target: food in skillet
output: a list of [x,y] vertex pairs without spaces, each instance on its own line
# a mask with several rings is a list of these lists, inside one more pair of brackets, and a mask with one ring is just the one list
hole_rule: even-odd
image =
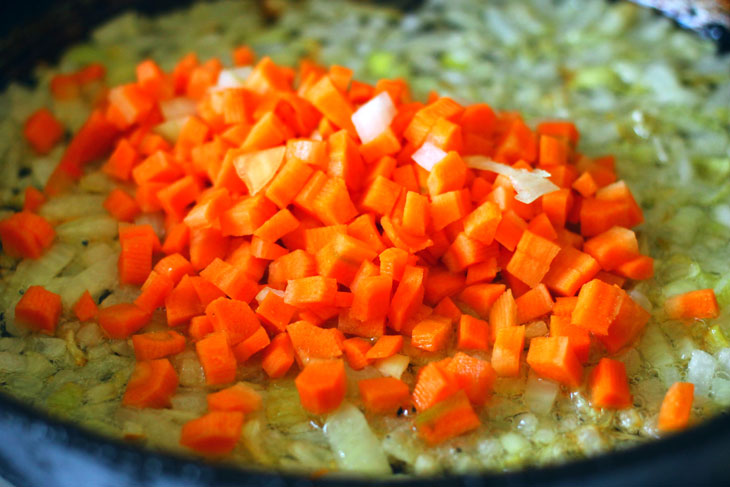
[[[25,119],[26,139],[38,154],[52,150],[63,132],[58,108],[69,102],[97,107],[63,152],[45,164],[44,193],[26,190],[27,211],[8,216],[0,227],[8,265],[6,327],[16,335],[35,327],[59,337],[3,338],[10,388],[26,398],[39,397],[54,411],[96,423],[96,428],[170,448],[185,448],[244,462],[312,470],[337,468],[387,474],[394,467],[419,473],[518,465],[538,453],[540,463],[637,441],[639,431],[646,436],[686,426],[692,406],[707,414],[722,401],[727,346],[714,289],[724,302],[728,279],[702,275],[699,265],[671,255],[679,234],[665,243],[660,230],[650,253],[630,229],[643,215],[609,157],[587,157],[578,146],[578,132],[571,122],[525,123],[518,114],[472,103],[490,98],[425,96],[413,105],[407,82],[380,79],[379,62],[396,71],[386,52],[371,55],[373,83],[354,82],[348,69],[307,63],[297,72],[264,58],[250,68],[224,68],[219,61],[186,56],[164,74],[153,60],[140,63],[125,84],[104,92],[104,69],[95,64],[51,78],[55,110],[35,112]],[[649,254],[665,259],[656,270],[677,272],[664,290],[653,281]],[[708,228],[707,246],[728,236],[722,224]],[[605,80],[589,71],[579,88],[602,87]],[[252,64],[253,53],[241,48],[233,56],[236,66]],[[444,55],[446,82],[459,69]],[[630,139],[617,153],[646,146]],[[420,15],[442,13],[436,3]],[[656,192],[654,208],[667,204]],[[77,362],[58,372],[57,364]]]

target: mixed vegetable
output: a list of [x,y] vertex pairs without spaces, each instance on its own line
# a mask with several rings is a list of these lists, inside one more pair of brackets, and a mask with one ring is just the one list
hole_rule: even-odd
[[[678,245],[690,251],[687,227],[705,215],[696,202],[669,221],[665,175],[654,194],[639,185],[642,211],[621,175],[635,188],[638,169],[623,162],[628,153],[639,164],[647,143],[636,139],[617,146],[608,130],[576,108],[578,123],[552,119],[530,122],[535,112],[566,115],[557,98],[539,98],[529,84],[513,98],[525,118],[492,92],[504,83],[483,84],[480,97],[458,72],[476,62],[463,47],[445,53],[437,75],[402,80],[397,56],[409,43],[395,41],[393,50],[373,53],[328,68],[304,59],[296,71],[241,46],[231,53],[232,64],[210,57],[212,46],[169,65],[169,59],[147,59],[136,65],[136,81],[130,83],[113,64],[87,63],[96,53],[71,50],[85,62],[46,79],[53,101],[22,118],[27,149],[37,156],[30,170],[40,184],[22,187],[22,211],[4,212],[0,227],[3,246],[4,329],[14,336],[0,337],[0,380],[15,394],[114,435],[252,464],[318,471],[337,469],[376,473],[498,468],[598,452],[678,429],[723,403],[724,369],[730,361],[723,320],[730,280],[707,272],[722,255],[723,228],[716,223],[695,227],[709,251],[696,262],[675,253]],[[430,53],[429,32],[470,25],[467,1],[443,12],[436,0],[421,12],[401,20]],[[591,110],[615,88],[613,74],[595,67],[565,72],[569,89],[592,90]],[[367,7],[350,13],[377,32],[398,16]],[[302,13],[294,8],[268,36],[256,34],[265,53]],[[635,10],[611,8],[617,31],[630,27]],[[530,7],[485,7],[491,15],[530,15]],[[663,87],[666,103],[690,102],[685,93]],[[640,113],[634,115],[637,134],[658,129]],[[473,77],[520,75],[518,63],[499,74],[474,69]],[[86,122],[70,117],[70,106],[92,107]],[[698,161],[707,173],[722,171],[722,159]],[[591,157],[605,141],[620,155]],[[310,15],[326,19],[334,13],[314,2]],[[313,22],[301,28],[314,38],[328,35]],[[654,141],[657,152],[677,156],[679,148]],[[114,46],[113,31],[101,29],[97,42]],[[464,82],[461,96],[439,96],[432,88],[455,91]],[[507,43],[510,22],[493,25]],[[680,182],[695,176],[680,159]],[[322,58],[331,58],[337,49],[323,41]],[[352,67],[369,75],[367,81],[354,80]],[[496,101],[498,109],[463,99]],[[723,205],[712,213],[722,223]],[[340,48],[358,40],[344,36]],[[75,134],[66,146],[66,128]],[[708,189],[705,198],[722,198]]]

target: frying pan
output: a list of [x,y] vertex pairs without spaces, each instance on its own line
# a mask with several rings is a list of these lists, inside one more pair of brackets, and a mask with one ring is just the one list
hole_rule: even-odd
[[[547,486],[730,485],[730,415],[723,414],[689,430],[661,440],[592,458],[544,468],[532,468],[511,472],[429,478],[402,478],[375,482],[343,477],[321,479],[253,470],[222,464],[212,464],[179,456],[147,450],[139,446],[111,439],[50,417],[44,413],[0,392],[0,487],[4,479],[15,487],[92,486],[98,487],[155,486],[267,486],[354,485],[477,486],[481,485],[500,486],[542,485]],[[153,2],[138,0],[66,0],[62,2],[35,0],[25,3],[15,0],[0,6],[0,88],[12,80],[29,80],[32,68],[40,61],[53,61],[67,46],[83,38],[96,24],[130,7],[149,15],[187,4],[191,0],[157,0]],[[730,35],[723,25],[711,24],[702,27],[702,33],[717,42],[719,51],[730,51]],[[403,0],[385,2],[405,9],[413,7],[419,0]]]

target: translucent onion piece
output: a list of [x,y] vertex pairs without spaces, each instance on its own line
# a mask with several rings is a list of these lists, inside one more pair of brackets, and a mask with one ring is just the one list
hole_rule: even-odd
[[476,169],[489,171],[506,176],[510,179],[513,187],[517,193],[515,199],[519,201],[527,204],[531,203],[541,196],[561,189],[549,180],[550,173],[544,170],[536,169],[530,171],[522,169],[515,169],[505,164],[498,163],[482,156],[471,156],[465,158],[466,164],[470,167]]
[[378,360],[374,363],[374,367],[383,375],[400,379],[403,373],[407,369],[410,360],[408,356],[400,354],[395,354],[390,357]]
[[189,98],[183,97],[178,97],[168,100],[164,100],[159,103],[161,111],[165,120],[177,119],[196,114],[197,112],[197,102]]
[[446,157],[447,153],[429,142],[425,142],[412,156],[412,159],[419,165],[426,170],[430,172],[437,163]]
[[390,97],[387,92],[382,92],[360,107],[351,117],[352,121],[363,144],[366,144],[376,138],[389,127],[396,114],[396,109]]
[[243,87],[245,82],[253,69],[249,66],[240,67],[231,69],[225,69],[220,72],[216,85],[216,89],[236,88]]
[[552,408],[559,391],[559,385],[552,381],[540,378],[534,374],[530,374],[526,384],[524,396],[525,402],[530,410],[534,413],[540,415],[547,415]]
[[380,475],[391,474],[391,469],[380,442],[370,428],[366,419],[359,409],[345,401],[338,409],[328,416],[324,428],[324,432],[332,448],[337,465],[344,471]]
[[695,385],[695,390],[698,395],[707,396],[710,390],[711,383],[716,367],[716,362],[713,356],[706,352],[699,350],[693,350],[688,366],[687,380]]

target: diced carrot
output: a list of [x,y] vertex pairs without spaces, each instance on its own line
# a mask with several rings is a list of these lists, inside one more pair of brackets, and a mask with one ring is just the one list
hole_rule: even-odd
[[491,359],[491,365],[495,372],[500,376],[515,377],[519,375],[521,355],[524,348],[525,336],[525,326],[509,326],[498,328]]
[[428,351],[435,352],[445,350],[449,345],[452,334],[452,326],[450,320],[437,317],[430,317],[418,323],[413,329],[411,333],[412,338],[411,342],[412,346]]
[[410,402],[410,392],[407,384],[397,378],[391,377],[378,377],[380,378],[365,379],[358,381],[358,387],[361,398],[366,409],[372,413],[381,414],[394,414],[400,408],[407,408]]
[[237,366],[236,359],[229,344],[226,332],[222,331],[216,331],[209,334],[200,340],[195,344],[196,351],[204,372],[207,385],[213,385],[224,384],[232,382],[235,378]]
[[716,318],[719,314],[719,306],[713,289],[701,289],[669,297],[665,302],[664,307],[665,314],[671,319],[684,320],[686,321]]
[[563,296],[572,296],[586,283],[595,277],[600,270],[600,266],[596,260],[589,255],[577,249],[570,246],[564,246],[553,260],[549,270],[544,277],[543,281],[548,288],[552,291]]
[[498,331],[502,328],[510,328],[517,325],[517,307],[516,302],[513,296],[512,289],[507,289],[494,301],[489,313],[490,335],[490,340],[493,344],[496,340],[498,335]]
[[132,237],[121,240],[121,251],[118,262],[119,278],[121,283],[126,284],[141,285],[144,283],[152,269],[152,255],[154,243],[149,237],[142,235]]
[[433,245],[433,241],[429,238],[416,236],[407,232],[396,222],[387,217],[383,216],[380,221],[382,227],[384,232],[384,237],[390,241],[396,247],[406,251],[412,254],[428,248]]
[[172,291],[175,285],[174,281],[167,275],[159,273],[153,270],[149,275],[142,287],[142,293],[135,299],[134,304],[140,308],[151,313],[156,309],[164,305],[165,300]]
[[[455,150],[450,150],[445,157],[435,164],[428,176],[427,185],[429,193],[432,197],[446,192],[460,190],[465,184],[466,179],[467,167],[463,160]],[[447,123],[457,127],[444,119],[440,119],[439,123]],[[434,144],[446,151],[447,149],[437,144]],[[427,137],[432,137],[432,134]],[[431,140],[432,144],[435,141]],[[433,133],[434,127],[431,134]]]
[[60,140],[63,136],[64,128],[55,116],[46,108],[41,108],[34,112],[26,121],[24,125],[23,133],[27,142],[29,143],[36,153],[43,155],[48,153]]
[[351,316],[356,319],[362,321],[373,320],[383,318],[387,315],[390,300],[392,285],[392,280],[390,276],[384,275],[363,278],[358,283],[357,288],[353,290],[353,302],[351,308]]
[[682,430],[688,425],[691,413],[692,404],[694,399],[694,384],[683,382],[676,382],[670,387],[665,396],[661,405],[657,425],[660,431],[667,432]]
[[14,214],[0,221],[0,238],[3,250],[8,256],[35,259],[39,258],[55,239],[55,230],[45,218],[28,211],[23,211]]
[[384,318],[366,321],[361,321],[352,317],[349,309],[344,309],[339,313],[337,326],[340,331],[349,335],[354,335],[359,337],[372,338],[377,338],[383,336],[385,332],[385,324],[386,320]]
[[170,406],[170,398],[176,390],[178,385],[178,376],[168,359],[162,358],[160,359],[137,362],[127,385],[122,401],[122,405],[140,408],[163,408]]
[[326,118],[339,127],[347,130],[350,134],[355,135],[356,131],[351,119],[353,113],[353,109],[349,101],[344,95],[335,85],[329,76],[323,76],[305,93],[305,98],[315,106]]
[[296,307],[305,307],[315,305],[333,305],[337,290],[337,281],[332,278],[328,278],[320,276],[313,276],[289,280],[286,289],[284,299],[285,303],[289,304]]
[[184,336],[172,330],[164,330],[132,335],[132,341],[137,361],[154,360],[181,353],[185,348],[186,341]]
[[98,307],[96,303],[93,299],[88,290],[86,290],[73,306],[73,310],[75,315],[79,321],[84,322],[89,321],[96,317],[98,312]]
[[314,360],[323,359],[333,359],[342,356],[342,349],[338,341],[329,329],[320,328],[306,321],[298,321],[287,326],[286,331],[289,336],[296,355],[297,360],[300,365],[306,365]]
[[532,369],[540,376],[556,381],[574,388],[581,384],[583,372],[581,364],[576,357],[567,337],[536,337],[531,340],[526,360]]
[[522,324],[549,313],[552,309],[554,304],[551,296],[545,285],[541,283],[515,300],[517,308],[517,323]]
[[40,208],[46,200],[45,195],[33,186],[29,186],[25,188],[24,196],[23,211],[29,212],[33,212]]
[[296,308],[284,302],[284,297],[271,289],[259,304],[256,310],[256,314],[266,328],[274,334],[285,331],[286,327],[290,322],[296,312]]
[[506,267],[508,272],[533,288],[537,286],[550,269],[550,264],[560,251],[560,247],[552,242],[529,231],[524,231],[517,245],[516,250]]
[[306,410],[314,414],[324,414],[335,410],[343,401],[346,390],[346,381],[344,364],[343,360],[327,360],[308,363],[295,380],[301,403]]
[[389,215],[399,196],[403,189],[401,185],[389,179],[382,176],[377,176],[365,191],[360,206],[367,211],[373,212],[379,215]]
[[205,308],[201,302],[196,289],[190,276],[185,275],[178,284],[165,298],[165,309],[168,326],[172,327],[181,325],[187,322],[194,317],[202,314]]
[[21,298],[16,305],[14,311],[15,320],[19,323],[33,330],[52,335],[54,333],[60,317],[62,309],[61,298],[59,295],[47,290],[43,286],[34,285],[25,290]]
[[240,382],[229,387],[207,395],[207,402],[209,411],[239,411],[245,414],[251,413],[261,409],[262,403],[261,395],[249,385]]
[[238,300],[249,303],[258,292],[258,286],[255,281],[248,276],[243,268],[235,266],[216,257],[204,270],[200,271],[200,276],[217,287],[232,299]]
[[440,316],[447,317],[451,320],[452,324],[459,323],[463,314],[460,310],[449,297],[444,297],[438,304],[434,309],[433,313]]
[[245,415],[238,411],[212,411],[199,418],[191,420],[183,425],[180,440],[180,444],[205,455],[219,456],[231,452],[235,447],[240,437]]
[[414,313],[418,307],[422,304],[424,294],[423,283],[426,276],[426,272],[424,268],[415,266],[407,265],[404,270],[403,275],[392,297],[388,315],[391,328],[396,331],[400,331],[403,325]]
[[613,270],[629,261],[634,259],[639,256],[638,242],[635,233],[631,230],[621,227],[616,226],[586,241],[584,245],[584,251],[596,259],[603,269],[607,271]]
[[216,332],[224,332],[226,335],[230,344],[235,345],[248,338],[256,332],[261,325],[254,312],[246,302],[222,297],[210,303],[205,309],[205,313],[209,318]]
[[450,397],[419,413],[415,421],[418,432],[430,445],[435,445],[449,439],[475,429],[479,427],[481,423],[478,417],[474,412],[465,392],[459,391]]
[[442,257],[442,261],[451,272],[459,272],[471,266],[485,261],[494,254],[494,246],[488,246],[477,240],[468,237],[464,232],[460,232],[453,241],[446,252]]
[[412,394],[412,401],[418,411],[424,411],[454,394],[459,390],[459,386],[452,374],[435,363],[434,362],[429,363],[419,371],[415,387]]
[[607,335],[596,335],[596,337],[610,353],[615,353],[625,346],[632,342],[640,334],[650,317],[650,313],[644,309],[631,298],[626,292],[622,292],[622,297],[620,307],[617,315],[609,327]]
[[431,197],[431,201],[430,212],[432,224],[435,230],[441,230],[449,224],[461,219],[471,211],[470,199],[467,190],[451,191],[439,194]]
[[631,394],[629,390],[629,385],[624,363],[616,360],[603,357],[592,372],[590,377],[591,397],[592,404],[594,408],[600,408],[623,409],[630,407],[633,403]]
[[564,316],[552,315],[550,318],[550,336],[554,337],[559,336],[564,336],[569,338],[569,343],[572,348],[575,355],[582,364],[588,361],[591,345],[591,337],[589,331],[583,328],[571,324],[569,315]]
[[543,135],[541,136],[547,135],[558,138],[562,138],[574,145],[578,142],[580,135],[575,125],[571,122],[559,120],[549,121],[542,122],[538,125],[537,130],[538,134]]
[[256,353],[266,348],[270,343],[270,339],[265,329],[260,326],[257,330],[245,339],[233,347],[233,353],[239,363],[244,363]]
[[485,321],[478,319],[466,314],[462,314],[459,322],[457,338],[457,348],[464,350],[487,350],[489,343],[489,324]]
[[605,283],[598,279],[594,279],[582,286],[575,308],[571,316],[571,323],[588,330],[597,335],[607,335],[610,326],[618,314],[623,298],[622,291],[619,287]]
[[217,258],[223,259],[227,255],[229,248],[229,239],[218,229],[211,227],[209,228],[201,228],[190,230],[189,245],[190,262],[195,270],[202,270]]
[[489,316],[495,301],[505,292],[506,286],[502,284],[481,283],[468,286],[461,291],[456,297],[457,301],[466,305],[474,311],[478,316],[483,317]]
[[115,339],[125,339],[139,330],[147,324],[151,318],[151,314],[131,303],[121,303],[99,309],[97,317],[98,323],[108,336]]
[[354,370],[361,370],[365,367],[370,364],[370,360],[366,356],[367,353],[371,348],[370,342],[360,337],[354,337],[345,340],[342,344],[343,351],[347,359],[348,365]]
[[315,258],[318,273],[324,277],[333,278],[339,283],[344,285],[349,286],[356,274],[363,260],[373,260],[378,254],[365,243],[348,235],[337,233],[328,244],[320,249],[316,254]]
[[198,341],[207,335],[214,331],[212,323],[208,317],[204,315],[200,316],[192,317],[190,324],[188,328],[188,333],[193,340],[194,341]]
[[386,358],[398,353],[402,349],[403,343],[403,337],[400,335],[381,335],[373,347],[368,350],[365,356],[367,360],[374,360]]
[[324,223],[330,225],[347,223],[357,216],[357,211],[353,203],[348,190],[343,179],[335,177],[327,179],[312,202],[312,209],[317,217]]
[[636,280],[643,280],[650,279],[654,274],[654,259],[648,256],[640,255],[618,266],[615,270],[618,274],[626,278]]
[[110,192],[103,204],[104,208],[116,219],[120,221],[131,222],[141,211],[135,199],[120,189],[116,188]]
[[479,407],[484,405],[487,401],[491,394],[496,377],[495,372],[488,361],[473,357],[461,352],[457,352],[446,366],[446,370],[453,375],[460,389],[464,390],[471,403],[475,406]]
[[295,354],[290,337],[287,333],[280,333],[273,338],[270,344],[265,350],[262,357],[262,367],[270,378],[275,379],[284,376],[291,367],[295,360]]

